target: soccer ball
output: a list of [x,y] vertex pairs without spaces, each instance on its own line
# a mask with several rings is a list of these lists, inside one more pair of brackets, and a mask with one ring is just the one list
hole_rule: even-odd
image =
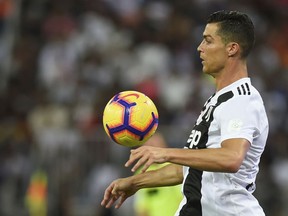
[[105,131],[110,138],[117,143],[124,146],[130,147],[137,146],[142,144],[150,138],[155,132],[158,126],[158,112],[156,107],[150,98],[144,94],[136,91],[124,91],[115,95],[107,104],[104,110],[103,117],[103,124]]

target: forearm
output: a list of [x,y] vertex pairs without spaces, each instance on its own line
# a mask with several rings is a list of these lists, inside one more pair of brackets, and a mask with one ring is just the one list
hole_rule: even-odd
[[156,170],[153,170],[142,173],[129,177],[132,183],[137,189],[138,190],[144,188],[158,187],[165,186],[169,186],[176,185],[182,183],[183,179],[182,166],[175,164],[170,164],[168,165]]
[[223,141],[220,148],[194,149],[161,148],[154,147],[148,146],[143,146],[134,150],[131,150],[131,154],[129,159],[125,165],[127,167],[134,163],[135,163],[131,170],[135,171],[142,166],[141,172],[145,172],[151,164],[156,163],[162,163],[169,162],[175,164],[181,165],[204,171],[223,172],[237,172],[241,165],[250,146],[250,142],[243,138],[236,138]]
[[196,149],[170,149],[167,153],[167,160],[172,163],[179,164],[200,170],[219,172],[228,172],[232,171],[231,169],[233,166],[233,162],[237,156],[236,154],[231,154],[231,152],[221,149],[200,149],[202,150]]
[[166,155],[169,162],[191,167],[200,170],[219,172],[237,172],[240,167],[247,152],[249,148],[250,144],[247,140],[243,139],[232,139],[223,142],[221,148],[201,149],[167,149]]

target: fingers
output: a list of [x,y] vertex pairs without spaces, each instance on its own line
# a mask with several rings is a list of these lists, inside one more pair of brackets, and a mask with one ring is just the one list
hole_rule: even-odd
[[101,203],[101,205],[107,207],[105,208],[109,208],[113,203],[111,205],[111,201],[113,197],[112,192],[114,185],[112,184],[105,190],[103,199]]
[[129,167],[130,165],[134,163],[134,161],[135,161],[141,157],[140,153],[139,155],[139,149],[137,152],[137,148],[136,150],[131,150],[131,153],[129,159],[125,164],[125,167]]
[[101,203],[101,206],[104,206],[105,208],[109,208],[120,198],[119,202],[115,205],[116,210],[117,209],[121,207],[124,202],[127,198],[127,197],[124,192],[121,196],[117,193],[113,191],[111,187],[108,187],[105,192],[104,197]]
[[131,150],[131,153],[129,159],[126,163],[125,166],[128,167],[134,163],[136,161],[138,162],[132,167],[131,171],[134,172],[143,164],[148,160],[148,157],[143,154],[142,150],[141,152],[139,147],[139,149],[133,150]]
[[131,150],[130,158],[129,159],[126,163],[125,166],[127,167],[134,163],[136,161],[138,162],[132,167],[131,171],[134,172],[140,168],[142,166],[143,166],[141,170],[142,173],[146,171],[153,162],[154,162],[153,159],[151,152],[147,151],[148,150],[144,147],[140,147],[140,148],[133,150]]
[[124,194],[120,196],[120,200],[119,201],[115,206],[116,209],[120,208],[121,206],[127,198]]
[[[120,197],[118,193],[117,193],[115,188],[113,184],[111,184],[105,191],[103,201],[102,199],[101,205],[105,207],[106,208],[110,208],[118,199]],[[123,201],[122,195],[120,201],[115,207],[115,208],[119,208],[125,200],[125,198]]]
[[105,207],[108,208],[112,207],[112,205],[116,202],[119,197],[120,196],[112,196],[108,203]]
[[147,170],[153,162],[153,160],[152,160],[147,157],[142,157],[142,158],[138,160],[138,161],[133,167],[131,170],[133,171],[131,172],[134,172],[140,168],[141,167],[142,167],[141,169],[141,173],[144,173],[146,170],[147,172]]
[[[148,160],[143,166],[141,170],[141,173],[143,173],[147,171],[147,170],[150,166],[151,164],[152,166],[153,161],[152,160]],[[138,169],[137,167],[136,171]]]
[[[102,201],[101,204],[103,206],[106,208],[108,208],[112,207],[113,204],[119,199],[119,195],[112,195],[110,198]],[[115,206],[116,209],[120,208],[121,206],[127,198],[128,197],[125,197],[124,193],[121,197],[120,195],[120,199],[119,201]]]

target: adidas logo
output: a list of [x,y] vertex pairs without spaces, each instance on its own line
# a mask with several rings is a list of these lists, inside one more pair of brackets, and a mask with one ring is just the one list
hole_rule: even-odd
[[249,83],[245,83],[237,87],[237,92],[238,90],[239,95],[250,95],[251,94],[249,85],[247,84]]

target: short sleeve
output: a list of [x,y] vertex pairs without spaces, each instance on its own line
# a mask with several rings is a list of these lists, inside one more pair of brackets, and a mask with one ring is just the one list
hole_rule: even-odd
[[221,135],[221,142],[228,139],[235,138],[246,138],[251,144],[253,141],[253,139],[259,135],[258,110],[257,105],[252,102],[250,97],[246,96],[241,96],[233,98],[223,106],[216,112],[216,118],[220,125]]

